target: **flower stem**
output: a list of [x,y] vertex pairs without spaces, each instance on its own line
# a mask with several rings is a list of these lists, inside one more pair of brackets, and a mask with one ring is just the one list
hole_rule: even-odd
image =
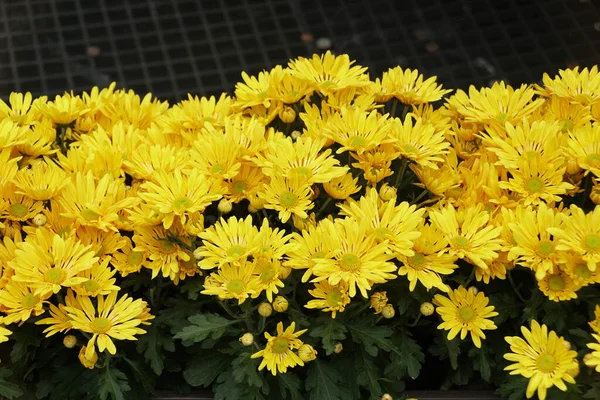
[[220,306],[224,309],[229,316],[237,320],[238,318],[232,311],[226,303],[222,301],[219,301]]
[[510,271],[507,271],[507,273],[508,279],[514,291],[517,296],[523,303],[527,303],[526,301],[520,293],[517,288],[515,283],[513,279]]
[[420,320],[422,314],[419,313],[419,314],[415,320],[412,324],[408,325],[408,327],[415,327],[418,323]]
[[328,197],[318,211],[316,215],[316,217],[317,219],[320,215],[329,204],[330,203],[332,198],[330,197]]
[[408,159],[404,158],[403,157],[399,174],[397,176],[395,182],[394,187],[398,188],[401,182],[403,176],[406,170],[406,168],[408,164]]
[[395,98],[394,98],[392,106],[391,115],[392,118],[396,117],[395,116],[398,103],[398,100]]
[[426,189],[424,190],[423,190],[421,194],[414,199],[411,203],[411,204],[415,204],[420,200],[427,194],[430,192]]

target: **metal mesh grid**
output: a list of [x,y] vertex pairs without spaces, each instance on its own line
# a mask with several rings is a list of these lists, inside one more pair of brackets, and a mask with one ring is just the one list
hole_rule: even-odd
[[6,98],[11,91],[31,91],[35,95],[60,93],[66,90],[81,91],[95,85],[104,86],[115,80],[120,87],[130,88],[142,93],[151,92],[162,98],[177,100],[189,93],[212,94],[232,90],[242,70],[254,73],[277,64],[285,64],[289,58],[308,55],[317,50],[315,46],[300,39],[302,32],[331,39],[333,52],[346,52],[376,75],[395,65],[417,68],[427,75],[438,75],[440,82],[449,87],[465,87],[470,84],[487,85],[493,80],[504,79],[513,84],[538,81],[544,71],[553,73],[559,68],[575,65],[587,66],[600,63],[600,6],[593,0],[427,0],[354,0],[138,0],[0,0],[0,97]]

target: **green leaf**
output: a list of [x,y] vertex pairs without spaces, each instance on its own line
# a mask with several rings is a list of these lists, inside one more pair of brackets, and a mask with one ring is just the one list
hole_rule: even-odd
[[413,379],[417,378],[421,369],[421,365],[425,359],[422,349],[412,337],[408,331],[403,330],[395,333],[392,338],[391,355],[391,361],[386,367],[384,371],[385,375],[393,378],[400,379],[404,378],[407,374]]
[[107,364],[100,376],[98,384],[98,392],[101,400],[105,400],[109,398],[113,400],[126,400],[125,393],[131,389],[128,383],[126,375],[121,371],[115,368],[110,368],[110,364]]
[[317,320],[314,328],[310,330],[309,336],[323,339],[322,343],[327,355],[329,355],[333,353],[336,343],[345,339],[346,337],[347,328],[341,323],[327,315],[317,317]]
[[229,320],[217,314],[196,314],[188,318],[188,321],[193,325],[185,327],[173,337],[190,342],[200,342],[209,337],[213,339],[217,339],[221,337],[226,333],[227,327],[228,327],[240,321],[238,320]]
[[143,353],[146,360],[149,362],[152,369],[156,375],[160,376],[163,372],[165,355],[163,354],[163,350],[171,352],[175,352],[175,346],[172,338],[161,331],[159,326],[156,322],[146,328],[146,333],[138,338],[137,349],[138,353]]
[[146,393],[154,395],[154,384],[153,379],[148,373],[145,369],[145,365],[137,361],[128,359],[127,357],[121,357],[129,366],[134,375],[136,381],[141,384]]
[[198,279],[188,278],[184,282],[180,289],[181,294],[186,294],[189,300],[197,300],[203,288],[204,283],[202,279]]
[[12,371],[5,367],[0,367],[0,398],[12,399],[17,398],[23,395],[23,391],[19,387],[19,386],[14,383],[8,381],[3,379],[12,375]]
[[306,381],[306,390],[310,393],[309,398],[311,400],[347,400],[351,397],[351,393],[347,388],[343,386],[343,379],[340,373],[333,367],[322,361],[315,360],[310,363]]
[[430,346],[429,351],[432,355],[438,356],[442,360],[449,359],[451,364],[452,369],[456,370],[458,367],[458,357],[460,354],[460,340],[457,338],[455,338],[451,341],[448,340],[446,334],[442,332],[440,337],[439,336],[434,339],[434,345]]
[[34,356],[29,349],[29,347],[39,347],[42,337],[36,326],[30,323],[26,323],[13,332],[11,339],[14,340],[14,344],[11,350],[10,357],[13,364],[21,360],[27,363],[27,357]]
[[217,379],[217,383],[213,386],[214,394],[214,400],[221,400],[242,399],[244,395],[244,389],[239,385],[235,382],[232,371],[229,368],[219,375]]
[[359,344],[362,344],[367,353],[373,356],[377,356],[379,348],[388,352],[393,347],[392,343],[389,339],[393,333],[392,329],[386,326],[372,326],[365,320],[360,324],[348,324],[347,326],[354,341]]
[[235,358],[231,364],[234,378],[236,383],[240,383],[244,386],[248,385],[260,388],[263,387],[264,381],[262,376],[258,371],[258,367],[260,363],[260,359],[250,359],[251,353],[247,352],[241,352],[237,358]]
[[215,351],[208,353],[201,353],[192,358],[192,360],[185,369],[183,375],[186,382],[193,387],[203,386],[204,387],[208,387],[219,375],[223,371],[230,365],[231,357]]
[[365,388],[369,391],[371,397],[369,398],[379,399],[382,394],[382,390],[378,380],[382,373],[375,363],[373,358],[362,348],[358,353],[356,360],[357,381],[359,385]]
[[491,368],[496,365],[495,361],[489,356],[490,349],[488,346],[484,346],[481,348],[472,348],[469,352],[469,357],[473,357],[474,359],[473,365],[474,369],[480,372],[481,376],[485,381],[490,382],[491,376]]
[[528,379],[521,377],[511,376],[509,381],[503,384],[497,389],[496,394],[505,398],[508,400],[520,400],[525,399],[526,390],[528,382]]
[[548,327],[557,331],[561,331],[565,328],[566,324],[567,316],[565,313],[564,306],[559,303],[552,301],[545,301],[543,307],[545,314],[542,319],[541,323],[548,325]]
[[519,303],[515,301],[514,295],[515,294],[511,293],[504,292],[499,294],[490,295],[490,302],[495,308],[499,315],[494,318],[495,322],[498,326],[510,318],[511,319],[517,318],[521,312],[518,306]]
[[288,393],[289,393],[291,400],[304,400],[304,397],[301,392],[301,381],[295,374],[291,372],[286,373],[277,375],[281,396],[281,397],[288,400]]

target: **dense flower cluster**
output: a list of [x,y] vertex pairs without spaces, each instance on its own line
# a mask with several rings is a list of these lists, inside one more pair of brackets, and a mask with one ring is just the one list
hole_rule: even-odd
[[[451,91],[413,71],[396,67],[374,80],[345,55],[327,54],[298,59],[251,77],[244,73],[233,97],[190,97],[174,105],[111,86],[78,96],[66,93],[53,100],[12,93],[8,103],[0,102],[0,314],[0,342],[6,341],[19,324],[33,318],[49,336],[59,333],[87,338],[79,356],[83,365],[93,369],[99,353],[119,351],[113,340],[135,340],[153,320],[147,301],[130,298],[119,286],[124,277],[149,269],[152,279],[168,279],[176,286],[191,278],[202,278],[202,294],[240,305],[257,299],[271,303],[277,312],[286,313],[288,302],[278,295],[293,272],[308,287],[303,308],[322,310],[334,319],[363,298],[381,318],[392,319],[396,313],[385,292],[373,292],[378,286],[401,279],[408,283],[406,296],[419,288],[426,290],[441,319],[438,329],[448,330],[448,339],[470,337],[477,348],[485,345],[485,331],[497,329],[495,305],[485,293],[485,286],[506,278],[520,295],[510,276],[512,269],[529,270],[542,293],[555,303],[577,298],[582,288],[600,283],[600,159],[600,75],[597,68],[563,71],[554,79],[544,75],[543,85],[511,87],[503,83],[454,93],[439,107],[432,106]],[[512,353],[506,354],[510,372],[530,379],[527,398],[537,390],[541,400],[552,385],[566,391],[565,381],[573,384],[577,353],[564,349],[563,338],[534,321],[521,329],[525,338],[507,337]],[[302,341],[293,321],[286,330],[280,322],[275,336],[263,331],[267,344],[252,356],[275,375],[314,359],[318,352]],[[592,343],[587,365],[599,368],[599,344]],[[452,279],[460,268],[467,268],[471,277],[462,281]],[[422,315],[432,315],[433,306],[427,302]],[[598,312],[592,328],[599,333]],[[467,286],[479,282],[480,292]]]

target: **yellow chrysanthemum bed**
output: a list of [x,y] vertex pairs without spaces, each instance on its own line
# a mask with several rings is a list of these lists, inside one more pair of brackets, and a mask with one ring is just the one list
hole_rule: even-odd
[[157,389],[187,392],[196,387],[210,388],[218,399],[400,399],[410,389],[487,389],[507,398],[573,399],[600,398],[600,115],[600,76],[597,67],[562,71],[554,78],[544,74],[543,85],[510,86],[500,81],[487,88],[451,91],[415,70],[396,67],[376,78],[345,56],[328,53],[294,60],[253,77],[243,73],[233,96],[193,97],[173,105],[112,86],[77,95],[66,93],[53,99],[14,93],[0,107],[0,398],[35,399],[148,399]]

